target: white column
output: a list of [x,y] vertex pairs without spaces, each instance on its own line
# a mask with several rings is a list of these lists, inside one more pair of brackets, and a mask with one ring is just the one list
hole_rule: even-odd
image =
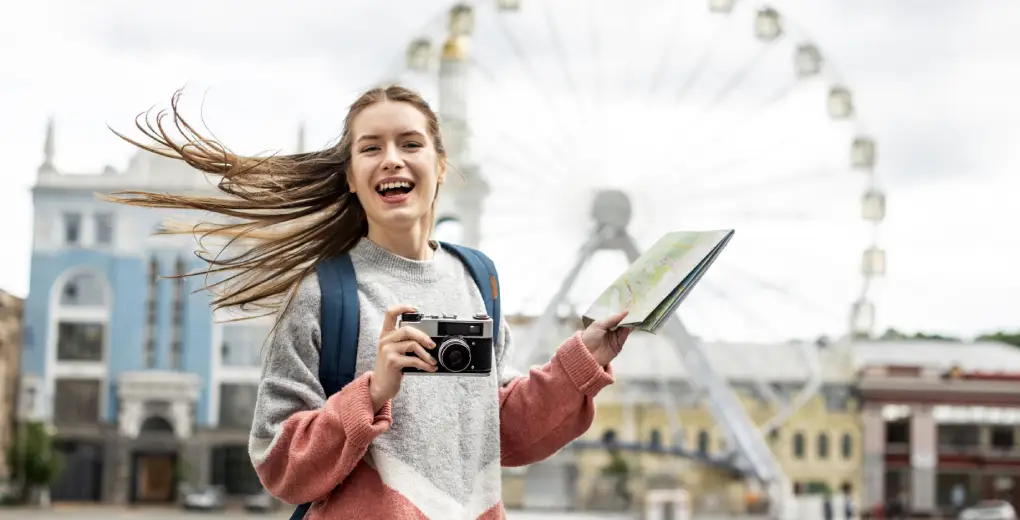
[[930,512],[936,509],[936,471],[938,458],[937,443],[937,426],[930,406],[914,406],[911,417],[910,436],[911,490],[910,498],[911,511]]
[[863,483],[864,487],[861,491],[861,510],[870,509],[884,501],[885,485],[884,479],[885,473],[885,433],[886,429],[880,404],[865,405],[862,417],[862,443]]

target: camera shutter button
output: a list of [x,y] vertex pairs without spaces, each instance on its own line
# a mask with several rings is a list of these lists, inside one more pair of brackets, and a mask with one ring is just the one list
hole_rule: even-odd
[[473,315],[473,319],[480,320],[485,320],[490,318],[487,314],[483,313],[480,313]]

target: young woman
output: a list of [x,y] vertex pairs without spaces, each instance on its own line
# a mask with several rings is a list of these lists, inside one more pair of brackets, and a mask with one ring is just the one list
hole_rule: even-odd
[[[420,95],[399,86],[368,90],[350,107],[338,145],[318,152],[266,158],[242,158],[198,134],[177,115],[176,95],[172,104],[174,124],[184,135],[184,145],[172,141],[161,122],[141,128],[159,147],[136,144],[222,177],[219,186],[227,198],[123,192],[113,198],[127,204],[212,211],[236,219],[231,225],[205,225],[202,233],[249,238],[256,244],[231,258],[209,258],[210,272],[232,272],[234,277],[213,286],[215,307],[256,306],[278,310],[276,327],[266,352],[249,446],[250,457],[266,490],[288,503],[313,503],[305,519],[503,519],[500,466],[526,465],[546,458],[586,431],[594,417],[593,397],[614,379],[609,364],[619,353],[630,329],[616,328],[624,314],[594,324],[564,340],[548,363],[521,376],[508,367],[513,337],[504,319],[494,350],[495,369],[490,378],[403,376],[404,366],[435,371],[434,343],[416,329],[395,326],[399,314],[417,309],[432,314],[472,315],[485,310],[479,290],[459,259],[430,239],[437,193],[446,176],[446,156],[436,116]],[[357,378],[336,394],[327,397],[318,379],[321,295],[316,277],[316,262],[347,251],[355,265],[360,313]]]

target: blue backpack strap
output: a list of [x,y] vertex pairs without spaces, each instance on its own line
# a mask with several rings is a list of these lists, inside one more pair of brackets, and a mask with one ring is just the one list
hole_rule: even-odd
[[498,275],[494,263],[482,252],[465,246],[443,242],[441,242],[441,246],[452,252],[464,263],[479,289],[482,295],[487,314],[493,319],[493,343],[497,345],[499,334],[501,330],[501,317]]
[[321,339],[319,378],[327,397],[336,393],[353,380],[355,375],[359,332],[359,318],[357,282],[353,264],[348,254],[342,254],[319,263],[316,268],[321,295],[320,321]]
[[[319,368],[319,379],[327,397],[337,393],[355,378],[359,331],[359,313],[357,283],[354,267],[349,255],[346,253],[320,262],[316,267],[317,276],[321,294],[320,315],[321,344]],[[302,520],[311,506],[310,502],[298,506],[289,520]]]

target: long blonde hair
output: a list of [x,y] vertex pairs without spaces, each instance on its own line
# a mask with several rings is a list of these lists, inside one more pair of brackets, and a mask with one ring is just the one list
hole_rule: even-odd
[[[350,250],[367,233],[368,225],[360,200],[349,190],[347,178],[352,158],[351,126],[355,117],[369,106],[385,101],[409,103],[423,113],[438,157],[445,161],[446,154],[436,114],[422,97],[412,90],[396,85],[367,90],[352,104],[345,118],[341,137],[334,147],[307,153],[250,157],[237,155],[221,144],[204,136],[183,119],[178,110],[181,90],[172,96],[170,112],[160,111],[152,121],[146,112],[136,118],[136,127],[156,144],[143,144],[111,129],[116,135],[145,150],[165,157],[182,160],[197,169],[220,178],[215,186],[226,195],[213,196],[155,193],[140,191],[118,191],[103,197],[110,201],[134,206],[205,211],[228,217],[229,222],[202,222],[196,225],[169,224],[160,232],[166,234],[195,234],[199,239],[198,256],[208,264],[206,269],[182,276],[207,275],[204,288],[213,293],[213,309],[230,308],[265,311],[261,315],[275,313],[319,261]],[[216,248],[214,255],[201,246],[201,239],[210,236],[227,238],[227,248]],[[170,128],[181,134],[177,140],[170,137]],[[172,127],[165,124],[166,117],[171,117]]]

